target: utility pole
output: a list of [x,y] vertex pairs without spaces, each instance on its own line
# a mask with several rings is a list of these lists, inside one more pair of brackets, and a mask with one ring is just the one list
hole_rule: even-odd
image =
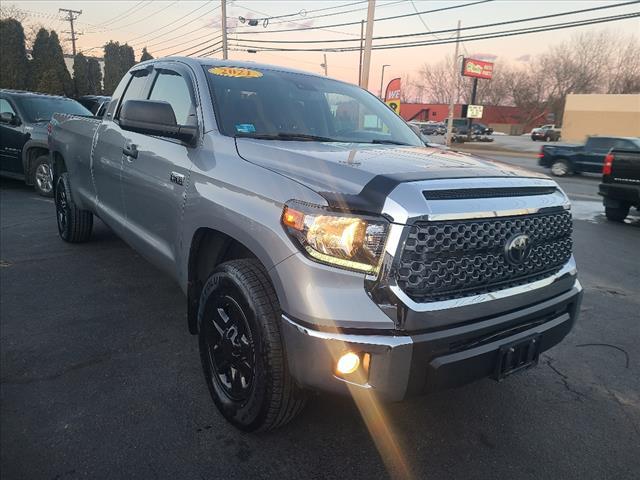
[[59,8],[59,12],[64,12],[68,15],[63,19],[70,22],[70,32],[64,32],[66,33],[70,33],[71,36],[70,39],[72,43],[72,48],[73,56],[76,57],[76,42],[77,38],[74,27],[74,22],[82,12],[82,10],[78,11],[69,9]]
[[328,76],[328,69],[326,53],[324,55],[324,63],[320,64],[322,65],[320,66],[324,68],[324,75],[327,76]]
[[456,99],[458,91],[460,72],[458,68],[459,43],[460,35],[461,22],[459,19],[458,21],[455,51],[455,55],[453,64],[453,86],[450,98],[448,114],[448,121],[446,139],[446,145],[450,147],[453,126],[454,102]]
[[358,85],[361,86],[362,84],[362,72],[363,52],[364,30],[364,20],[361,20],[361,33],[360,37],[359,64],[359,72]]
[[365,41],[362,73],[361,84],[360,86],[365,89],[368,89],[370,68],[373,31],[373,27],[375,11],[375,0],[368,0],[368,5],[367,20]]
[[228,59],[227,33],[227,25],[226,4],[226,0],[221,0],[221,17],[222,39],[222,51],[224,60]]

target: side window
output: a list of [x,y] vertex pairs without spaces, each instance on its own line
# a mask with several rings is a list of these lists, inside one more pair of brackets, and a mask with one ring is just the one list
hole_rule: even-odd
[[622,139],[618,139],[613,146],[613,148],[634,150],[634,146],[632,142],[627,140]]
[[183,76],[175,72],[168,70],[160,70],[153,85],[149,100],[166,101],[171,105],[175,114],[178,125],[193,125],[196,123],[195,118],[196,115],[187,81]]
[[149,70],[132,71],[131,77],[120,103],[116,117],[119,117],[120,110],[125,101],[130,100],[140,100],[145,99],[145,89],[149,75]]
[[613,139],[607,138],[589,138],[589,144],[590,148],[595,151],[607,151],[612,148],[614,143]]
[[0,113],[10,113],[14,115],[16,115],[16,113],[7,100],[1,97],[0,102]]

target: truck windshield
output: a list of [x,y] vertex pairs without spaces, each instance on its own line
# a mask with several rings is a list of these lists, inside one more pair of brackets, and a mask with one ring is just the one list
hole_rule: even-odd
[[28,121],[33,123],[38,122],[48,122],[54,113],[65,113],[79,115],[85,115],[92,116],[91,112],[74,100],[54,97],[37,97],[24,97],[17,100],[22,110]]
[[303,74],[263,69],[205,66],[219,127],[222,133],[229,136],[279,140],[390,144],[421,146],[425,145],[400,117],[371,94],[355,86],[326,78]]

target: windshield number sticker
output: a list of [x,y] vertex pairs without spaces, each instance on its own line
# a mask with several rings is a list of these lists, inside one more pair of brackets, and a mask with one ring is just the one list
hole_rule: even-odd
[[237,124],[235,127],[237,132],[242,133],[253,133],[257,130],[256,129],[254,125],[249,123],[250,124]]
[[261,72],[245,68],[235,67],[216,67],[209,69],[209,72],[215,75],[223,76],[227,77],[244,78],[259,78],[263,76]]

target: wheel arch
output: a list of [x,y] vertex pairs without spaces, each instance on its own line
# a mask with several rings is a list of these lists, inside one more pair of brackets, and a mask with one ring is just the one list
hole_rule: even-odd
[[33,171],[36,159],[43,155],[49,155],[49,150],[48,145],[44,142],[30,140],[25,145],[23,149],[22,157],[23,169],[25,177],[25,183],[28,185],[33,185]]
[[197,334],[197,313],[200,294],[207,279],[216,267],[225,261],[247,258],[255,259],[265,266],[255,253],[243,243],[224,232],[208,227],[200,227],[195,231],[191,240],[187,268],[187,308],[188,326],[190,333]]

